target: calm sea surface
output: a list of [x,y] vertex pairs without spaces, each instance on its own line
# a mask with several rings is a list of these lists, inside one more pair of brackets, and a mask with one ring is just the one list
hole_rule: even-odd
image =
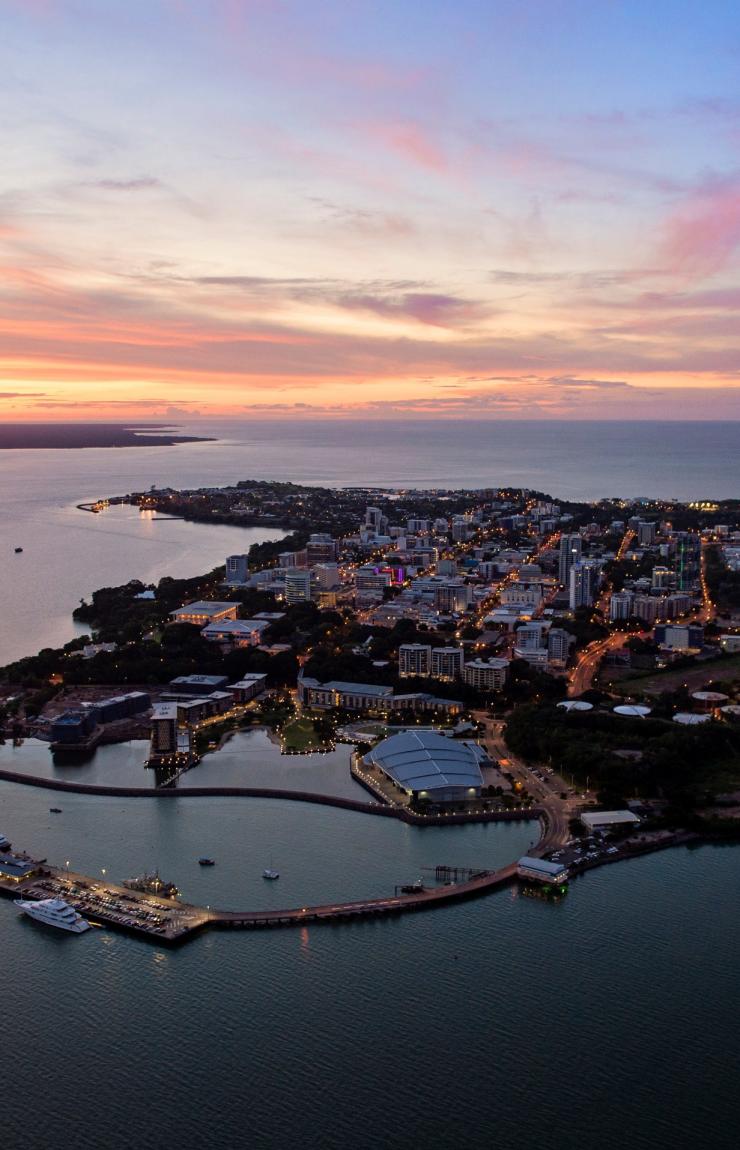
[[[734,848],[676,850],[598,871],[576,882],[558,907],[524,899],[511,890],[484,899],[397,920],[260,933],[210,933],[173,952],[103,930],[65,937],[21,918],[10,901],[0,901],[4,964],[4,1144],[14,1150],[157,1148],[185,1144],[207,1148],[403,1150],[407,1147],[571,1150],[585,1141],[604,1150],[735,1150],[740,1112],[737,1090],[740,924],[737,912],[738,853]],[[527,850],[535,824],[420,829],[344,811],[263,800],[102,800],[0,784],[0,821],[17,842],[74,867],[120,879],[156,863],[192,900],[239,908],[383,894],[439,862],[496,865]],[[259,876],[270,857],[281,869],[280,883],[265,884]],[[206,850],[219,860],[208,872],[195,859]],[[49,815],[48,806],[62,803],[62,815]]]
[[[736,912],[740,854],[734,847],[676,850],[591,873],[557,907],[520,898],[513,892],[393,921],[258,934],[212,933],[172,952],[106,931],[64,937],[21,918],[10,901],[0,900],[4,971],[3,1143],[11,1150],[129,1150],[194,1145],[211,1150],[291,1148],[569,1150],[586,1143],[610,1150],[735,1150],[740,1114],[735,1072],[740,1054],[740,918]],[[722,499],[740,493],[736,424],[261,424],[195,427],[222,440],[172,448],[0,453],[0,663],[72,637],[71,611],[83,594],[123,579],[197,574],[269,533],[150,520],[127,508],[95,516],[74,509],[76,502],[160,484],[201,487],[261,476],[338,485],[484,486],[510,483],[586,500],[611,495]],[[103,799],[0,784],[0,829],[18,845],[81,870],[118,879],[157,865],[192,901],[244,909],[385,894],[438,863],[493,866],[519,856],[538,833],[535,823],[418,829],[349,812],[279,801],[210,799]],[[257,732],[236,737],[182,782],[239,782],[355,795],[343,747],[329,756],[283,757]],[[30,742],[20,748],[0,747],[1,766],[98,782],[144,781],[142,745],[104,748],[88,763],[56,765],[46,746]],[[282,875],[274,885],[259,878],[271,859]],[[218,859],[210,871],[196,866],[202,853]]]

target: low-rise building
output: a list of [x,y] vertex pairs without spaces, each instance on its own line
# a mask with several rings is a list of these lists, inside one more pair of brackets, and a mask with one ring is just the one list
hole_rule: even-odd
[[525,880],[560,885],[566,882],[569,876],[568,870],[563,864],[525,855],[517,861],[517,876]]
[[206,640],[236,647],[258,646],[262,640],[262,635],[270,626],[270,620],[246,619],[226,619],[219,622],[209,624],[201,630],[201,634]]
[[220,675],[203,675],[194,674],[176,677],[169,684],[171,690],[179,694],[201,695],[220,690],[228,683],[228,677]]
[[251,673],[243,676],[240,681],[229,686],[228,690],[237,704],[244,704],[250,701],[265,691],[267,676],[265,673]]
[[238,603],[230,602],[204,601],[194,601],[170,612],[170,618],[173,622],[191,624],[202,628],[208,624],[217,622],[227,619],[236,619],[238,615]]

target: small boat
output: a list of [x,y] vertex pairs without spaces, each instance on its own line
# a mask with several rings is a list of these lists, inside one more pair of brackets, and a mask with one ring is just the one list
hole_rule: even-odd
[[16,554],[24,552],[22,547],[17,547],[16,546],[15,551]]
[[50,807],[52,808],[49,808],[50,813],[62,813],[62,808],[54,807]]
[[198,859],[199,866],[215,866],[215,860],[211,858],[206,857],[202,857]]
[[275,880],[279,878],[279,872],[271,868],[265,868],[262,873],[262,878],[270,880]]

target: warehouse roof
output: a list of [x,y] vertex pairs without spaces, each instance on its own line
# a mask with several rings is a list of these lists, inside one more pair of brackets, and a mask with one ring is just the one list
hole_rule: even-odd
[[624,810],[619,811],[603,811],[582,813],[580,817],[582,823],[588,827],[594,827],[625,824],[634,824],[640,822],[640,818],[630,811]]
[[365,762],[377,766],[407,790],[416,792],[444,789],[451,787],[470,788],[480,788],[483,783],[477,755],[470,746],[447,738],[435,732],[419,731],[407,731],[383,740],[365,756]]

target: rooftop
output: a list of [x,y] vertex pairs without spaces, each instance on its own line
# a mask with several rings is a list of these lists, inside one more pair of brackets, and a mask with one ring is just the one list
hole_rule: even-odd
[[365,756],[365,762],[379,767],[408,791],[430,791],[450,788],[480,788],[483,783],[477,755],[470,746],[447,738],[433,731],[407,731],[383,740]]
[[204,601],[194,601],[174,610],[170,614],[171,616],[186,615],[193,615],[214,616],[228,610],[233,610],[237,608],[238,604],[234,602]]

